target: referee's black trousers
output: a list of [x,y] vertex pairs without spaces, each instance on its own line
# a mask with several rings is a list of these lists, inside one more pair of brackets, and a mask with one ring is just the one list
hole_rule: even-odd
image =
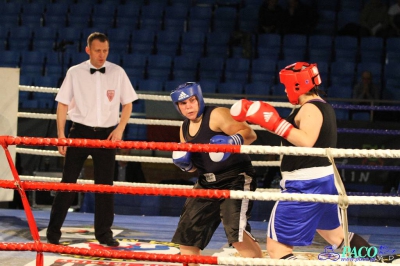
[[[65,159],[63,172],[62,183],[76,183],[82,169],[84,163],[88,156],[92,156],[94,172],[94,180],[95,184],[103,184],[112,185],[113,181],[115,160],[116,150],[103,148],[90,148],[68,147]],[[94,226],[96,239],[100,241],[106,240],[113,237],[111,229],[114,218],[114,194],[96,193],[95,198],[95,209]],[[61,236],[61,228],[68,212],[76,196],[75,192],[58,192],[55,196],[51,211],[49,224],[47,231],[47,240],[59,240]],[[115,127],[96,129],[79,124],[74,123],[69,134],[69,138],[102,139],[106,139]]]

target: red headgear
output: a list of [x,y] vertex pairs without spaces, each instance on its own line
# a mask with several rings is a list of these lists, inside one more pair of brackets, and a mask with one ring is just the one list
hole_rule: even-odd
[[297,62],[286,67],[279,72],[280,82],[285,85],[286,92],[288,96],[289,102],[294,105],[298,104],[298,100],[300,95],[306,93],[312,89],[316,86],[321,84],[321,80],[317,66],[317,64],[312,64],[304,62]]

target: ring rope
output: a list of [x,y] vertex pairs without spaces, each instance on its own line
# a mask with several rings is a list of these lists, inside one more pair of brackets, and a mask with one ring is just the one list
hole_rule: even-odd
[[[181,126],[182,121],[169,120],[153,119],[130,118],[128,121],[128,124],[149,125],[175,126]],[[338,133],[355,133],[368,134],[391,135],[400,135],[400,130],[391,130],[383,129],[385,130],[363,129],[341,128],[337,128]],[[47,119],[56,120],[56,114],[31,113],[27,112],[20,112],[16,115],[20,118],[39,119]],[[251,128],[255,130],[266,130],[258,125],[250,125]]]
[[[128,120],[128,124],[151,125],[178,126],[182,125],[182,121],[175,121],[151,119],[146,119],[132,118]],[[400,131],[396,130],[382,130],[360,129],[346,129],[338,128],[338,133],[355,133],[370,134],[395,135],[400,135]],[[342,105],[332,104],[333,107],[339,109],[373,110],[382,110],[387,111],[400,110],[400,108],[388,106],[381,106],[373,107],[362,105]],[[55,120],[57,115],[53,114],[33,113],[22,112],[18,112],[18,118],[50,119]],[[57,88],[51,88],[19,85],[19,89],[23,91],[33,91],[47,93],[56,93],[60,90]],[[142,94],[138,93],[139,99],[158,101],[170,101],[169,96],[158,95]],[[236,101],[232,100],[209,98],[203,98],[207,103],[233,105]],[[276,102],[267,102],[273,106],[279,107],[294,108],[290,103]],[[250,125],[252,129],[257,130],[266,130],[258,125]]]
[[393,106],[375,106],[357,105],[348,105],[336,104],[332,104],[332,107],[335,109],[357,110],[364,110],[387,111],[399,111],[400,109],[399,107]]
[[[281,200],[290,201],[317,202],[339,204],[339,196],[335,195],[307,194],[291,193],[248,191],[216,190],[204,189],[195,189],[184,187],[177,189],[171,187],[147,186],[118,186],[83,183],[63,183],[23,181],[21,183],[23,190],[34,190],[72,192],[113,193],[135,195],[166,196],[189,197],[200,197],[222,199],[220,198],[239,199],[245,199],[265,201],[276,201]],[[354,205],[400,205],[400,197],[390,196],[380,196],[376,197],[362,196],[348,196],[348,203]],[[10,180],[0,180],[0,187],[4,188],[15,189],[16,185],[14,181]]]
[[347,128],[339,128],[337,129],[338,133],[355,133],[366,134],[385,135],[400,135],[400,130],[389,130],[369,129],[365,129]]
[[[173,163],[172,158],[161,157],[141,156],[130,156],[116,155],[116,161],[130,161],[134,162],[155,163],[164,163],[169,164]],[[338,164],[336,168],[343,169],[368,170],[387,171],[400,171],[400,166],[370,165],[356,165],[342,164]],[[58,151],[48,150],[44,150],[28,148],[21,148],[17,147],[15,151],[21,154],[39,155],[44,156],[63,157]],[[276,167],[280,166],[281,161],[252,161],[252,166],[269,166]],[[87,157],[91,159],[91,156]]]
[[[162,187],[171,188],[175,188],[192,189],[194,185],[187,185],[165,184],[143,183],[132,182],[114,181],[114,186],[121,186],[144,187],[155,187],[164,188]],[[42,176],[36,176],[20,175],[20,179],[23,181],[29,181],[48,182],[61,183],[61,178]],[[347,192],[348,195],[359,196],[388,196],[392,197],[396,196],[400,196],[400,193],[392,193],[370,192]],[[280,192],[281,190],[277,188],[257,188],[256,191],[259,192]],[[82,179],[78,179],[77,182],[79,184],[94,184],[94,180]]]
[[[114,181],[114,186],[149,187],[155,187],[164,188],[162,187],[171,188],[178,188],[193,189],[193,185],[186,185],[164,184],[144,183],[128,182],[118,181]],[[48,182],[60,183],[62,178],[56,177],[40,176],[36,176],[20,175],[21,182],[22,181]],[[347,195],[356,196],[374,196],[372,197],[381,196],[387,196],[391,197],[400,196],[400,193],[393,193],[371,192],[347,192]],[[278,188],[257,188],[256,191],[259,192],[279,192],[282,191]],[[89,179],[78,179],[77,182],[79,184],[94,184],[94,181]]]
[[[369,110],[390,111],[396,111],[400,110],[400,107],[390,106],[376,106],[356,105],[352,105],[332,104],[333,107],[339,109]],[[57,93],[59,90],[59,88],[55,88],[41,87],[33,86],[19,85],[19,90],[24,91],[29,91],[47,93]],[[145,100],[162,101],[170,101],[170,96],[160,95],[144,94],[138,93],[139,99]],[[234,104],[238,100],[233,100],[210,98],[204,98],[205,103],[230,105]],[[265,101],[275,107],[284,107],[291,108],[295,107],[291,104],[285,102]]]
[[[343,191],[339,191],[339,206],[341,206],[342,211],[343,210],[346,211],[346,209],[349,203],[349,200],[344,191],[344,195],[345,197],[343,199]],[[329,149],[330,150],[326,150],[326,154],[329,158],[334,166],[335,174],[336,178],[338,175],[338,174],[334,161],[332,153],[333,152]],[[20,181],[13,184],[15,186],[21,185],[23,186],[22,190],[24,190],[25,186],[26,186],[24,181],[23,185]],[[105,148],[109,148],[115,146],[111,143],[102,143],[105,144]],[[4,141],[3,137],[0,141],[4,148],[7,144],[8,145],[7,141]],[[96,147],[100,147],[97,145],[102,145],[97,142],[99,141],[95,141],[95,143],[90,143]],[[78,143],[81,144],[80,141],[83,141],[83,143],[87,142],[87,140],[79,140]],[[345,263],[345,265],[352,265],[352,262],[348,262],[350,263]],[[347,231],[345,227],[345,238],[347,238],[346,235]],[[35,144],[33,145],[36,145],[35,141],[29,145]],[[43,259],[41,256],[41,263],[43,263]],[[225,152],[228,147],[225,147],[224,153]],[[234,197],[234,195],[236,191],[232,191]],[[37,243],[35,243],[35,246],[37,250]],[[198,149],[200,147],[195,147],[195,149]],[[143,190],[143,188],[141,188],[137,190]],[[318,266],[322,264],[318,262]],[[71,146],[69,145],[61,145],[64,146]],[[29,182],[30,184],[35,183],[33,182]],[[345,220],[345,225],[347,225],[347,223]],[[169,97],[164,97],[167,98],[169,101]],[[151,143],[151,146],[153,146],[153,143]],[[293,265],[293,263],[290,263],[290,265]],[[210,146],[206,148],[209,149],[210,147]],[[239,149],[239,153],[241,150],[242,149]],[[211,150],[212,150],[212,144],[211,146]],[[39,257],[39,252],[37,256]],[[70,185],[68,184],[63,184],[66,185]],[[93,185],[96,186],[100,186],[98,185]],[[271,194],[275,194],[273,193],[268,193]],[[347,215],[344,216],[347,218]],[[215,152],[219,152],[218,150]],[[78,185],[80,184],[76,184],[74,185]],[[241,192],[243,191],[239,191],[237,192]],[[103,146],[99,146],[102,147],[103,149]],[[265,262],[265,259],[261,259],[264,260]],[[271,260],[274,261],[275,263],[275,260]],[[320,155],[319,155],[317,156],[322,156]],[[340,184],[343,185],[343,183]],[[61,185],[59,184],[58,184],[56,185]],[[27,187],[29,187],[28,184]],[[30,189],[28,188],[27,188],[28,190]],[[247,196],[245,195],[244,195],[245,197]],[[265,265],[265,263],[262,264]],[[344,185],[343,188],[344,190]],[[343,208],[342,207],[344,206],[344,208]],[[40,239],[39,242],[40,244]]]
[[[197,144],[185,143],[163,142],[127,141],[116,141],[102,140],[61,138],[46,138],[11,136],[0,136],[0,144],[5,145],[51,146],[52,145],[57,146],[85,147],[94,148],[123,148],[145,150],[179,151],[200,152],[223,152],[253,154],[304,155],[326,157],[326,149],[322,148],[288,147],[269,146],[257,145],[239,145],[217,144]],[[400,150],[381,149],[371,150],[349,149],[336,148],[331,150],[332,156],[337,158],[342,157],[362,157],[400,158]]]
[[[3,146],[3,148],[6,144],[6,140],[5,142],[3,138],[2,137],[1,142]],[[22,186],[22,188],[23,186],[22,191],[25,186],[25,184],[23,184],[20,182],[19,182]],[[10,183],[13,185],[16,185],[12,183],[12,180]],[[36,260],[39,261],[40,261],[40,259]],[[73,184],[69,184],[67,185],[71,185]],[[38,255],[39,257],[39,252]],[[76,183],[75,185],[77,185]],[[158,192],[157,194],[159,194]],[[80,141],[79,142],[80,144]],[[39,241],[40,243],[40,240]]]
[[[135,162],[154,163],[162,163],[171,164],[173,163],[172,158],[161,157],[139,156],[134,156],[116,155],[116,161],[131,161]],[[48,150],[44,150],[28,148],[21,148],[17,147],[15,151],[21,154],[39,155],[44,156],[63,157],[58,151]],[[252,161],[252,166],[280,166],[280,161]],[[91,156],[87,157],[91,159]]]
[[[114,181],[113,184],[115,186],[122,186],[143,187],[147,187],[168,188],[175,188],[192,189],[193,187],[189,185],[164,184],[144,183],[128,182],[118,181]],[[45,182],[47,182],[60,183],[61,179],[61,178],[54,177],[38,176],[34,176],[20,175],[20,179],[23,181]],[[86,179],[78,179],[77,182],[79,184],[94,184],[94,180]],[[270,190],[276,192],[281,191],[278,189],[277,189]]]
[[[58,93],[59,89],[60,88],[55,88],[41,87],[33,86],[19,85],[19,90],[22,91],[28,91],[46,93],[54,93],[54,94]],[[138,93],[139,99],[143,100],[164,101],[170,101],[170,97],[168,96],[162,95],[158,95],[144,94]],[[221,104],[230,105],[235,103],[237,101],[233,100],[205,98],[204,97],[205,102],[213,104]],[[287,107],[294,108],[292,107],[294,106],[289,103],[277,102],[268,102],[270,103],[277,107]]]
[[[53,144],[57,145],[58,143],[58,139],[47,139],[43,140],[42,138],[22,138],[4,137],[0,137],[0,141],[3,143],[14,144],[21,144],[21,143],[38,145],[43,144]],[[75,144],[78,146],[80,146],[88,144],[94,144],[88,140],[82,140],[77,140]],[[94,143],[97,147],[101,147],[101,143],[104,142],[104,143],[108,141],[105,141],[95,140]],[[70,139],[65,143],[72,144],[74,144],[75,139]],[[330,149],[329,153],[331,156],[333,149]],[[192,147],[196,145],[189,145],[187,146]],[[155,145],[155,142],[150,144]],[[196,146],[202,146],[200,144]],[[215,145],[218,146],[223,146],[221,145]],[[164,144],[166,143],[161,143]]]
[[[187,185],[165,184],[143,183],[134,182],[114,181],[114,186],[121,186],[144,187],[155,187],[164,188],[162,187],[192,189],[194,185]],[[61,183],[61,178],[54,177],[40,176],[36,176],[20,175],[21,181],[29,181],[48,182]],[[370,192],[347,192],[348,195],[359,196],[389,196],[391,197],[396,196],[400,196],[400,193],[392,193]],[[257,188],[256,191],[259,192],[280,192],[281,190],[277,188]],[[94,180],[84,179],[78,179],[77,182],[79,184],[94,184]]]
[[[291,260],[293,261],[259,258],[252,258],[250,261],[249,258],[233,257],[221,257],[198,255],[181,255],[159,254],[140,252],[136,252],[113,250],[100,250],[65,246],[42,243],[37,244],[27,243],[4,243],[0,243],[0,250],[19,251],[30,251],[35,250],[39,252],[52,252],[75,255],[86,256],[132,260],[139,260],[167,262],[176,262],[185,264],[190,263],[196,263],[216,265],[265,265],[278,266],[282,265],[295,266],[330,266],[349,265],[348,262],[342,261],[323,261],[301,260]],[[363,261],[359,261],[356,265],[363,266],[368,266],[383,265],[380,263]]]
[[342,169],[349,169],[362,170],[366,170],[370,171],[370,170],[389,171],[400,171],[400,166],[395,166],[369,165],[345,165],[339,164],[341,165],[337,165],[337,168]]
[[[155,119],[147,119],[135,118],[131,118],[128,120],[128,124],[150,125],[154,125],[173,126],[180,126],[182,123],[182,121],[165,120]],[[56,118],[56,114],[31,113],[27,112],[19,112],[17,116],[20,118],[39,119],[50,119],[55,120]],[[68,117],[67,120],[71,120]],[[261,127],[258,128],[262,129]]]

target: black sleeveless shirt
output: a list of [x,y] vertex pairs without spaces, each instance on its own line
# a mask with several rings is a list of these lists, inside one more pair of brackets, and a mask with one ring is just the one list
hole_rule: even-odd
[[[232,153],[225,161],[219,162],[213,162],[210,158],[209,153],[199,152],[201,153],[192,153],[192,162],[197,168],[200,175],[207,173],[212,173],[220,175],[226,173],[239,172],[247,172],[249,169],[254,170],[251,166],[251,161],[250,156],[246,154]],[[216,132],[210,129],[209,125],[211,112],[218,107],[214,106],[206,106],[203,113],[203,116],[200,127],[198,131],[195,136],[190,136],[189,131],[190,119],[185,119],[182,125],[182,130],[183,136],[186,142],[189,143],[209,144],[212,137],[216,135],[222,135],[229,136],[223,132]]]
[[[320,131],[319,135],[316,142],[313,147],[320,148],[336,148],[337,142],[337,131],[336,116],[334,110],[331,105],[323,101],[317,100],[307,102],[313,104],[321,111],[323,118],[323,122]],[[292,171],[300,169],[315,167],[326,166],[331,165],[327,157],[311,156],[302,156],[284,155],[282,158],[281,167],[281,171]],[[285,119],[290,123],[297,129],[294,119],[297,114],[301,108],[301,106]],[[295,146],[286,140],[282,140],[282,146]]]

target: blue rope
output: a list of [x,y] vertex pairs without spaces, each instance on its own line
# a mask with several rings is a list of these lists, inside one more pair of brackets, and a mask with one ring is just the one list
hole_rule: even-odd
[[396,197],[400,196],[400,193],[386,193],[368,192],[347,192],[346,194],[350,196],[381,196]]
[[[331,104],[334,109],[356,110],[367,110],[388,111],[400,111],[400,106],[377,106],[357,105],[353,105],[335,104]],[[369,134],[390,135],[400,135],[400,130],[388,130],[382,129],[384,130],[372,129],[364,129],[338,128],[338,133],[352,133]]]
[[346,128],[338,128],[337,131],[339,133],[354,133],[369,134],[388,135],[400,135],[400,130],[396,130],[374,129],[364,129]]
[[400,171],[400,166],[386,166],[368,165],[344,165],[338,164],[336,165],[338,169],[346,169],[365,170],[373,170],[390,171]]
[[386,111],[400,111],[400,107],[398,106],[377,106],[359,105],[352,105],[336,104],[332,104],[332,107],[335,109],[357,110],[367,110]]

